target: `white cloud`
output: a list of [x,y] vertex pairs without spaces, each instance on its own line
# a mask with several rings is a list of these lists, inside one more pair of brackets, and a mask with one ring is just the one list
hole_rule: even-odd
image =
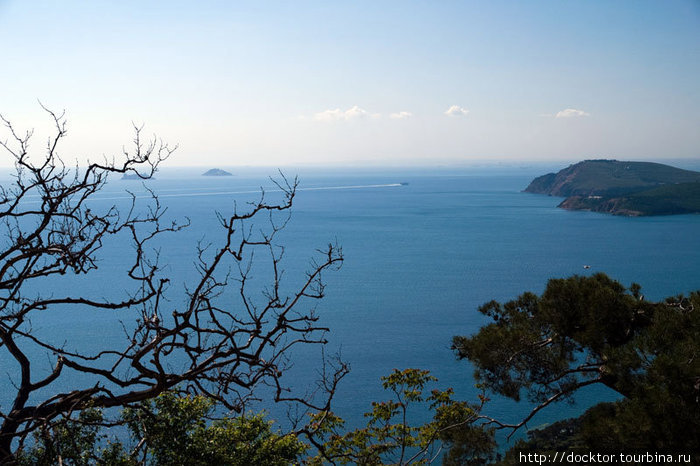
[[353,106],[353,107],[346,111],[344,115],[347,120],[359,118],[363,118],[367,116],[368,116],[368,112],[365,110],[357,106]]
[[445,115],[452,117],[459,117],[466,116],[469,112],[469,110],[465,108],[461,107],[457,105],[452,105],[445,113]]
[[328,121],[335,120],[339,120],[344,118],[344,112],[339,109],[335,109],[333,110],[326,110],[322,112],[317,113],[314,115],[314,119],[319,120]]
[[583,117],[590,116],[590,114],[582,110],[568,108],[563,110],[556,113],[555,118],[564,118],[579,117]]
[[358,106],[354,106],[344,112],[340,108],[326,110],[315,114],[314,119],[321,121],[344,121],[364,118],[369,116],[373,118],[377,118],[377,114],[370,115],[367,111]]
[[407,119],[413,116],[414,115],[410,112],[406,111],[399,111],[401,112],[391,113],[389,118],[394,119]]

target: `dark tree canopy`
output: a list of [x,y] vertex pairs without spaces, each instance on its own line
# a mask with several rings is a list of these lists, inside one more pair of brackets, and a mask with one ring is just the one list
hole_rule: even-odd
[[571,398],[581,387],[601,383],[625,397],[618,402],[600,407],[586,417],[591,445],[602,448],[618,448],[700,451],[700,356],[700,294],[694,292],[687,298],[680,296],[657,302],[646,301],[635,283],[628,289],[601,273],[590,277],[574,276],[566,279],[551,279],[541,297],[528,292],[504,304],[493,301],[482,306],[479,311],[492,318],[493,322],[483,327],[474,336],[454,336],[453,346],[459,358],[469,358],[476,366],[475,377],[494,392],[516,400],[526,396],[537,405],[523,421],[514,425],[496,424],[513,429],[523,426],[540,410],[555,402]]
[[[188,284],[186,302],[168,302],[168,281],[153,245],[162,234],[174,234],[187,224],[163,223],[164,209],[154,194],[148,206],[138,205],[136,197],[125,211],[114,206],[101,210],[89,200],[104,187],[109,175],[133,173],[148,179],[174,149],[156,139],[144,140],[141,128],[136,127],[133,148],[114,160],[68,169],[57,151],[67,134],[64,117],[48,111],[56,129],[43,153],[30,155],[31,132],[20,133],[3,117],[5,133],[0,142],[16,167],[11,184],[0,186],[0,355],[4,371],[17,374],[15,394],[4,394],[13,401],[0,405],[0,463],[13,462],[13,452],[30,433],[89,408],[126,407],[176,388],[212,399],[226,408],[240,411],[259,385],[271,387],[271,396],[277,401],[288,400],[313,410],[327,409],[338,380],[348,371],[342,363],[319,385],[325,396],[314,399],[290,392],[282,380],[290,348],[300,344],[324,344],[326,328],[319,326],[313,303],[324,296],[323,271],[339,267],[344,257],[336,245],[328,245],[311,264],[307,274],[295,283],[282,282],[282,248],[275,239],[288,220],[297,185],[283,177],[277,185],[282,194],[280,200],[269,203],[264,191],[256,202],[219,216],[221,229],[208,238],[213,244],[199,247],[198,280]],[[61,339],[39,338],[33,330],[32,321],[42,313],[59,313],[70,307],[79,307],[85,312],[118,312],[123,323],[124,339],[120,346],[69,350]],[[71,288],[76,276],[91,276],[102,265],[98,260],[101,249],[117,245],[132,262],[127,274],[132,288],[116,300],[86,295],[84,290]],[[264,286],[250,284],[253,256],[257,267],[266,267],[270,281]],[[42,293],[40,283],[48,277],[59,281],[61,293]],[[42,373],[35,358],[50,359],[54,370]],[[220,298],[227,287],[235,289],[238,302]],[[90,377],[91,386],[79,385],[80,376]]]

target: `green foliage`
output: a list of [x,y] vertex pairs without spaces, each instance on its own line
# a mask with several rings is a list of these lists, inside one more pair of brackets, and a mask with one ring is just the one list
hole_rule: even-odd
[[[550,280],[541,297],[528,292],[505,304],[490,301],[479,310],[494,320],[471,337],[454,336],[453,345],[459,358],[469,358],[476,366],[476,377],[492,391],[516,400],[524,396],[539,404],[527,418],[554,402],[569,398],[580,388],[594,383],[605,384],[625,397],[617,402],[596,406],[583,417],[574,437],[569,436],[556,446],[571,446],[568,442],[601,451],[621,449],[663,451],[700,451],[700,365],[699,349],[700,335],[700,294],[694,292],[687,298],[680,296],[657,302],[644,301],[639,284],[626,288],[603,274],[592,276]],[[522,442],[517,448],[526,448]]]
[[[316,430],[316,442],[320,448],[319,454],[307,462],[311,465],[319,465],[330,459],[339,464],[377,465],[382,464],[428,464],[438,459],[442,447],[464,442],[464,448],[454,450],[454,454],[444,460],[450,464],[481,464],[489,458],[495,445],[491,431],[475,425],[480,407],[453,400],[452,389],[443,390],[433,389],[426,394],[426,386],[437,379],[425,371],[417,369],[406,369],[402,371],[395,370],[389,375],[382,378],[383,388],[392,394],[391,399],[372,403],[372,410],[364,414],[368,421],[366,427],[347,432],[341,432],[345,422],[329,411],[313,416],[311,424]],[[411,425],[411,408],[429,410],[432,415],[431,422],[416,426]]]
[[691,183],[686,183],[667,185],[634,193],[620,200],[620,207],[629,210],[638,211],[645,215],[655,215],[678,214],[700,212],[700,182],[695,182]]
[[227,417],[209,422],[214,406],[210,400],[201,396],[180,396],[169,391],[152,400],[144,402],[139,407],[126,409],[122,414],[122,421],[126,422],[136,444],[127,452],[123,444],[114,440],[110,442],[103,428],[104,424],[102,413],[95,409],[83,411],[77,419],[60,422],[52,426],[51,430],[37,434],[35,444],[18,455],[20,465],[48,466],[58,464],[81,466],[97,464],[116,466],[156,465],[161,466],[189,465],[194,466],[209,466],[288,465],[296,462],[307,446],[292,434],[283,435],[272,430],[272,421],[267,421],[262,414],[247,416]]
[[201,396],[178,396],[172,393],[164,393],[152,401],[145,402],[138,408],[125,410],[124,417],[135,439],[142,439],[151,464],[165,466],[186,464],[194,466],[219,465],[285,465],[293,462],[307,447],[295,436],[290,434],[284,435],[272,431],[272,422],[266,420],[262,414],[226,418],[207,423],[207,419],[213,412],[213,402]]
[[618,197],[605,196],[601,197],[575,196],[570,197],[561,203],[560,207],[573,210],[586,210],[632,216],[653,215],[665,215],[695,213],[700,212],[700,182],[685,183],[666,185],[636,192],[628,193]]
[[542,455],[554,455],[558,452],[563,451],[577,453],[582,453],[590,451],[582,437],[581,430],[582,418],[577,418],[573,419],[567,419],[560,421],[539,429],[534,429],[527,432],[527,440],[523,439],[518,440],[513,447],[506,452],[505,456],[501,461],[496,463],[500,466],[514,466],[523,464],[520,457],[520,453],[536,453]]
[[75,466],[85,466],[93,464],[105,464],[113,466],[131,466],[137,463],[128,456],[119,442],[109,442],[106,434],[102,431],[103,417],[101,410],[95,409],[88,409],[81,412],[77,419],[64,419],[41,431],[36,432],[34,436],[35,443],[32,447],[19,451],[17,455],[17,461],[19,465],[48,466],[59,464]]
[[[343,429],[345,422],[331,412],[323,412],[312,415],[307,431],[308,439],[316,449],[312,456],[304,457],[311,447],[293,434],[282,434],[273,430],[272,423],[261,414],[211,420],[215,407],[212,401],[202,396],[191,396],[168,392],[122,412],[119,422],[126,425],[134,442],[128,447],[108,437],[101,410],[84,410],[77,419],[58,422],[52,425],[51,430],[37,435],[34,444],[20,453],[21,465],[49,465],[60,464],[82,466],[97,464],[116,466],[135,466],[146,465],[169,466],[185,464],[195,466],[218,465],[279,465],[296,464],[319,465],[328,463],[372,465],[387,464],[428,464],[442,460],[445,465],[485,464],[492,457],[495,446],[492,430],[476,425],[481,407],[487,400],[483,395],[479,406],[453,400],[452,389],[441,390],[430,387],[437,379],[426,371],[416,369],[396,370],[382,379],[383,388],[392,395],[388,400],[373,402],[371,411],[366,414],[367,426],[350,432]],[[411,424],[412,418],[429,416],[431,420],[426,423]]]
[[454,336],[453,345],[459,358],[468,358],[476,364],[476,378],[501,395],[519,400],[524,391],[532,401],[541,402],[560,392],[566,396],[581,383],[596,381],[603,383],[623,394],[627,392],[629,383],[640,366],[642,361],[631,342],[649,325],[656,308],[664,306],[637,299],[621,285],[602,274],[592,276],[550,280],[541,298],[532,293],[525,293],[515,300],[503,304],[493,301],[482,306],[479,311],[493,319],[493,323],[486,325],[473,337]]

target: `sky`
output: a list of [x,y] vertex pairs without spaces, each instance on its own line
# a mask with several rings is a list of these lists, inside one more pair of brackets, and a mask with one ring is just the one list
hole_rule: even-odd
[[[247,1],[0,1],[0,113],[21,130],[35,129],[31,149],[40,157],[52,127],[38,102],[57,112],[66,111],[69,133],[59,152],[70,161],[116,156],[132,142],[132,124],[144,125],[144,132],[180,146],[167,164],[174,166],[273,166],[314,165],[359,166],[445,166],[495,162],[568,161],[596,158],[657,161],[700,158],[700,0],[538,1]],[[0,165],[11,166],[11,159],[3,153]]]

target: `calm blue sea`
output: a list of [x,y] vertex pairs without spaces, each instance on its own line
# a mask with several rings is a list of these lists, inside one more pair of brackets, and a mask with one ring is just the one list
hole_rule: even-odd
[[[279,239],[286,249],[287,279],[297,283],[316,249],[336,240],[344,248],[345,262],[341,270],[326,274],[327,297],[317,305],[322,324],[330,328],[328,351],[340,351],[353,370],[342,383],[335,405],[336,411],[357,426],[371,401],[384,398],[379,379],[395,368],[417,367],[430,370],[439,380],[438,386],[454,388],[458,398],[476,399],[471,365],[456,361],[449,347],[452,335],[473,333],[486,321],[476,312],[479,305],[491,299],[508,300],[525,291],[542,292],[548,278],[604,272],[626,284],[638,281],[649,300],[700,289],[700,215],[630,218],[556,209],[561,199],[521,192],[540,170],[417,173],[413,172],[350,175],[315,172],[304,173],[289,225]],[[225,178],[203,178],[198,171],[172,170],[147,183],[168,210],[165,218],[189,218],[192,226],[179,234],[165,236],[160,244],[160,262],[168,265],[166,271],[171,277],[170,306],[181,309],[184,286],[196,279],[193,263],[198,240],[215,244],[223,238],[215,212],[228,213],[236,200],[240,208],[263,185],[275,196],[271,182],[258,171]],[[71,346],[98,349],[124,340],[119,320],[129,317],[67,308],[33,317],[33,331]],[[66,288],[95,296],[112,296],[128,286],[121,276],[130,259],[122,244],[106,244],[96,279],[46,284],[46,292],[65,293]],[[530,427],[582,412],[587,406],[615,396],[603,389],[592,389],[580,394],[575,405],[562,405],[536,416]],[[304,391],[320,360],[316,349],[298,352],[289,382]],[[139,194],[145,192],[141,182],[114,180],[95,198],[95,208],[125,203],[125,188]],[[529,406],[494,398],[487,407],[487,413],[511,422],[520,419]],[[0,352],[0,401],[5,410],[16,367],[2,348]],[[49,365],[51,359],[36,350],[41,364]],[[66,381],[67,388],[77,380]]]

